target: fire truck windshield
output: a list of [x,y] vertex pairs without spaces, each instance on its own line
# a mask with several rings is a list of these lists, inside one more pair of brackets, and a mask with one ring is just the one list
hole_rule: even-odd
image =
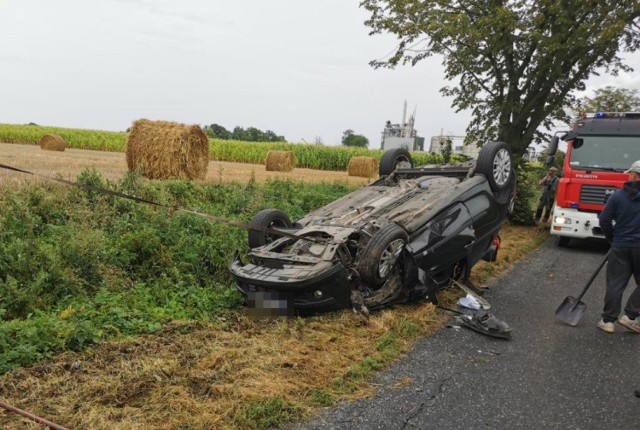
[[625,171],[630,167],[633,162],[640,159],[640,136],[582,136],[583,144],[577,148],[572,148],[570,162],[570,166],[574,169]]

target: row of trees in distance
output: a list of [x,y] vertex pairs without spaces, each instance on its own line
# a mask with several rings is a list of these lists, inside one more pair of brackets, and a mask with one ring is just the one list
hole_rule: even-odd
[[246,129],[237,125],[231,132],[219,124],[213,124],[209,125],[205,125],[203,128],[208,137],[226,140],[232,140],[256,142],[286,142],[285,137],[277,134],[270,130],[263,131],[253,127],[249,127]]
[[[203,128],[208,137],[219,139],[255,142],[286,142],[285,137],[277,134],[271,130],[263,131],[253,127],[249,127],[246,129],[237,125],[232,131],[227,130],[224,126],[215,123],[210,125],[205,125]],[[359,134],[355,134],[353,130],[350,129],[343,132],[342,143],[345,146],[366,148],[369,144],[369,140],[364,136]],[[322,144],[321,138],[316,138],[316,144]]]

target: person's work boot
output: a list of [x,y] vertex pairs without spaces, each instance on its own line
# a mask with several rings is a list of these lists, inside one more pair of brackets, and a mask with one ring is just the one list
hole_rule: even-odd
[[603,331],[609,333],[613,333],[615,332],[615,328],[614,323],[610,322],[604,322],[604,320],[600,320],[597,324],[597,327]]
[[624,327],[631,331],[632,331],[636,333],[640,333],[640,323],[637,318],[632,320],[627,315],[623,315],[617,322]]

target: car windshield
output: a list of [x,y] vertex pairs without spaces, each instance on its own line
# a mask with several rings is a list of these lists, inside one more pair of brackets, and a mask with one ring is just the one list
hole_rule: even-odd
[[584,169],[590,168],[594,169],[622,171],[627,170],[632,163],[640,159],[640,136],[583,136],[583,143],[580,147],[572,149],[570,163],[571,168]]

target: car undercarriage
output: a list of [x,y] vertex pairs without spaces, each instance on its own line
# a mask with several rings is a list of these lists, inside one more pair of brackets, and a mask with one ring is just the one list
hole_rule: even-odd
[[[312,212],[292,224],[286,214],[276,209],[266,209],[257,213],[252,222],[256,228],[249,231],[249,249],[245,261],[238,251],[229,269],[236,280],[239,291],[246,297],[249,309],[261,316],[302,315],[351,307],[359,312],[366,313],[374,309],[419,298],[431,297],[454,280],[468,281],[471,268],[481,259],[495,261],[500,246],[499,231],[513,205],[515,194],[515,171],[511,168],[510,155],[504,143],[494,142],[483,147],[478,162],[449,166],[407,167],[408,151],[392,150],[385,153],[381,165],[393,165],[388,159],[397,161],[392,172],[381,171],[380,179]],[[288,236],[278,237],[277,231],[286,231]]]

